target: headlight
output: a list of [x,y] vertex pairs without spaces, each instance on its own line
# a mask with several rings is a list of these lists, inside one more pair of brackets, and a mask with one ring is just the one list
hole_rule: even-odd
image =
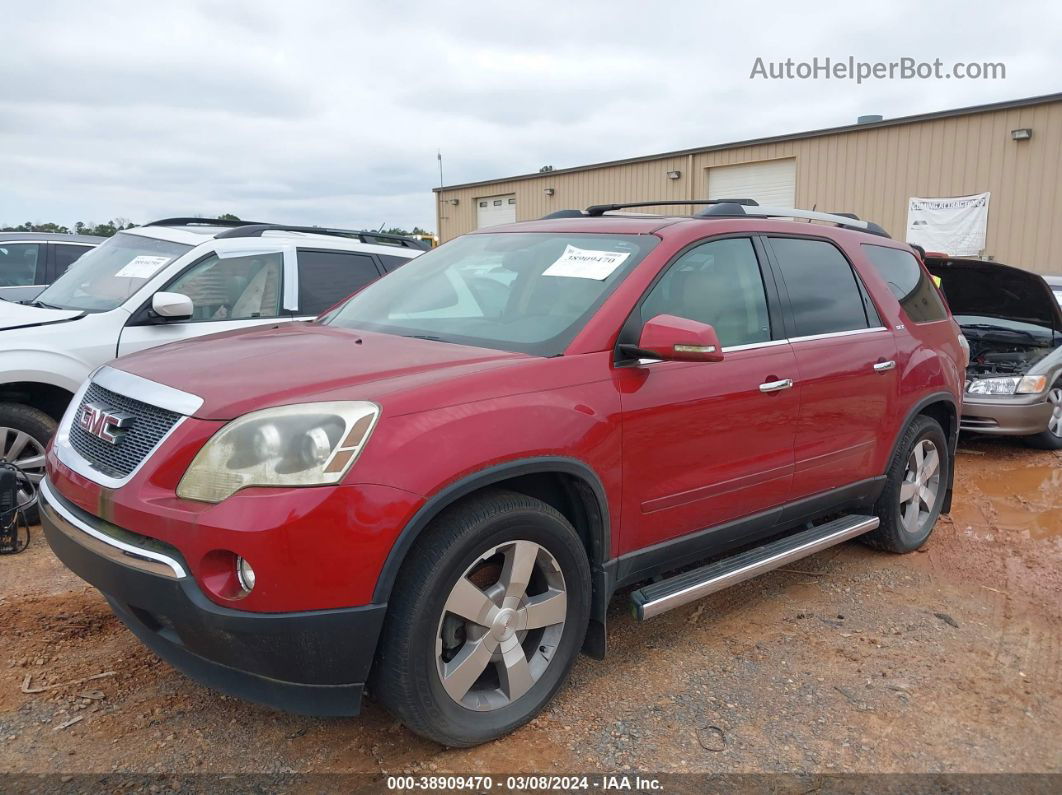
[[1014,376],[1012,377],[986,378],[972,381],[967,388],[967,393],[973,395],[998,395],[1031,394],[1042,392],[1046,387],[1046,376]]
[[177,487],[177,495],[183,498],[217,503],[241,489],[252,486],[308,486],[338,483],[353,464],[370,436],[381,410],[375,403],[357,401],[314,403],[278,407],[250,413],[227,424],[207,442],[194,459]]

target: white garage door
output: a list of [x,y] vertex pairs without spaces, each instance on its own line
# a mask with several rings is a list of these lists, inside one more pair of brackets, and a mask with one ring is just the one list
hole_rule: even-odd
[[476,198],[477,206],[477,229],[501,224],[512,223],[516,222],[516,200],[513,194],[498,196]]
[[708,199],[735,198],[752,198],[762,206],[791,208],[795,206],[795,158],[708,168]]

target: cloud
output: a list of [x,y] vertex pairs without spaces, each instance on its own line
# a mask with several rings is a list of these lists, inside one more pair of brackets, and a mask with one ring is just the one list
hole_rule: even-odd
[[[1060,7],[1052,3],[902,3],[804,6],[782,3],[716,7],[702,2],[544,2],[531,7],[467,2],[239,2],[187,4],[28,2],[7,0],[0,62],[0,222],[97,220],[233,212],[242,216],[309,224],[435,226],[432,189],[438,182],[437,150],[442,150],[447,183],[471,181],[566,166],[848,123],[864,112],[896,116],[1049,92],[1061,65],[1054,38],[1062,23]],[[850,56],[863,60],[927,59],[1004,61],[1008,71],[1004,81],[898,81],[869,83],[749,80],[752,61]]]

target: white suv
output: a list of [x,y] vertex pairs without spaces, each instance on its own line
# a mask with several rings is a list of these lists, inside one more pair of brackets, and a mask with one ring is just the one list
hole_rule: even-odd
[[423,244],[415,239],[378,233],[174,217],[120,232],[79,259],[32,303],[0,302],[0,458],[15,462],[34,481],[44,475],[44,447],[74,392],[95,368],[115,357],[163,344],[265,323],[311,319],[372,281],[423,252]]

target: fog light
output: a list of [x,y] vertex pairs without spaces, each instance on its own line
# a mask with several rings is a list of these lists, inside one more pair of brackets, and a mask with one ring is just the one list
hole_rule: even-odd
[[255,583],[255,573],[252,567],[246,559],[242,557],[237,557],[236,562],[236,571],[239,582],[244,591],[249,592],[253,590]]

